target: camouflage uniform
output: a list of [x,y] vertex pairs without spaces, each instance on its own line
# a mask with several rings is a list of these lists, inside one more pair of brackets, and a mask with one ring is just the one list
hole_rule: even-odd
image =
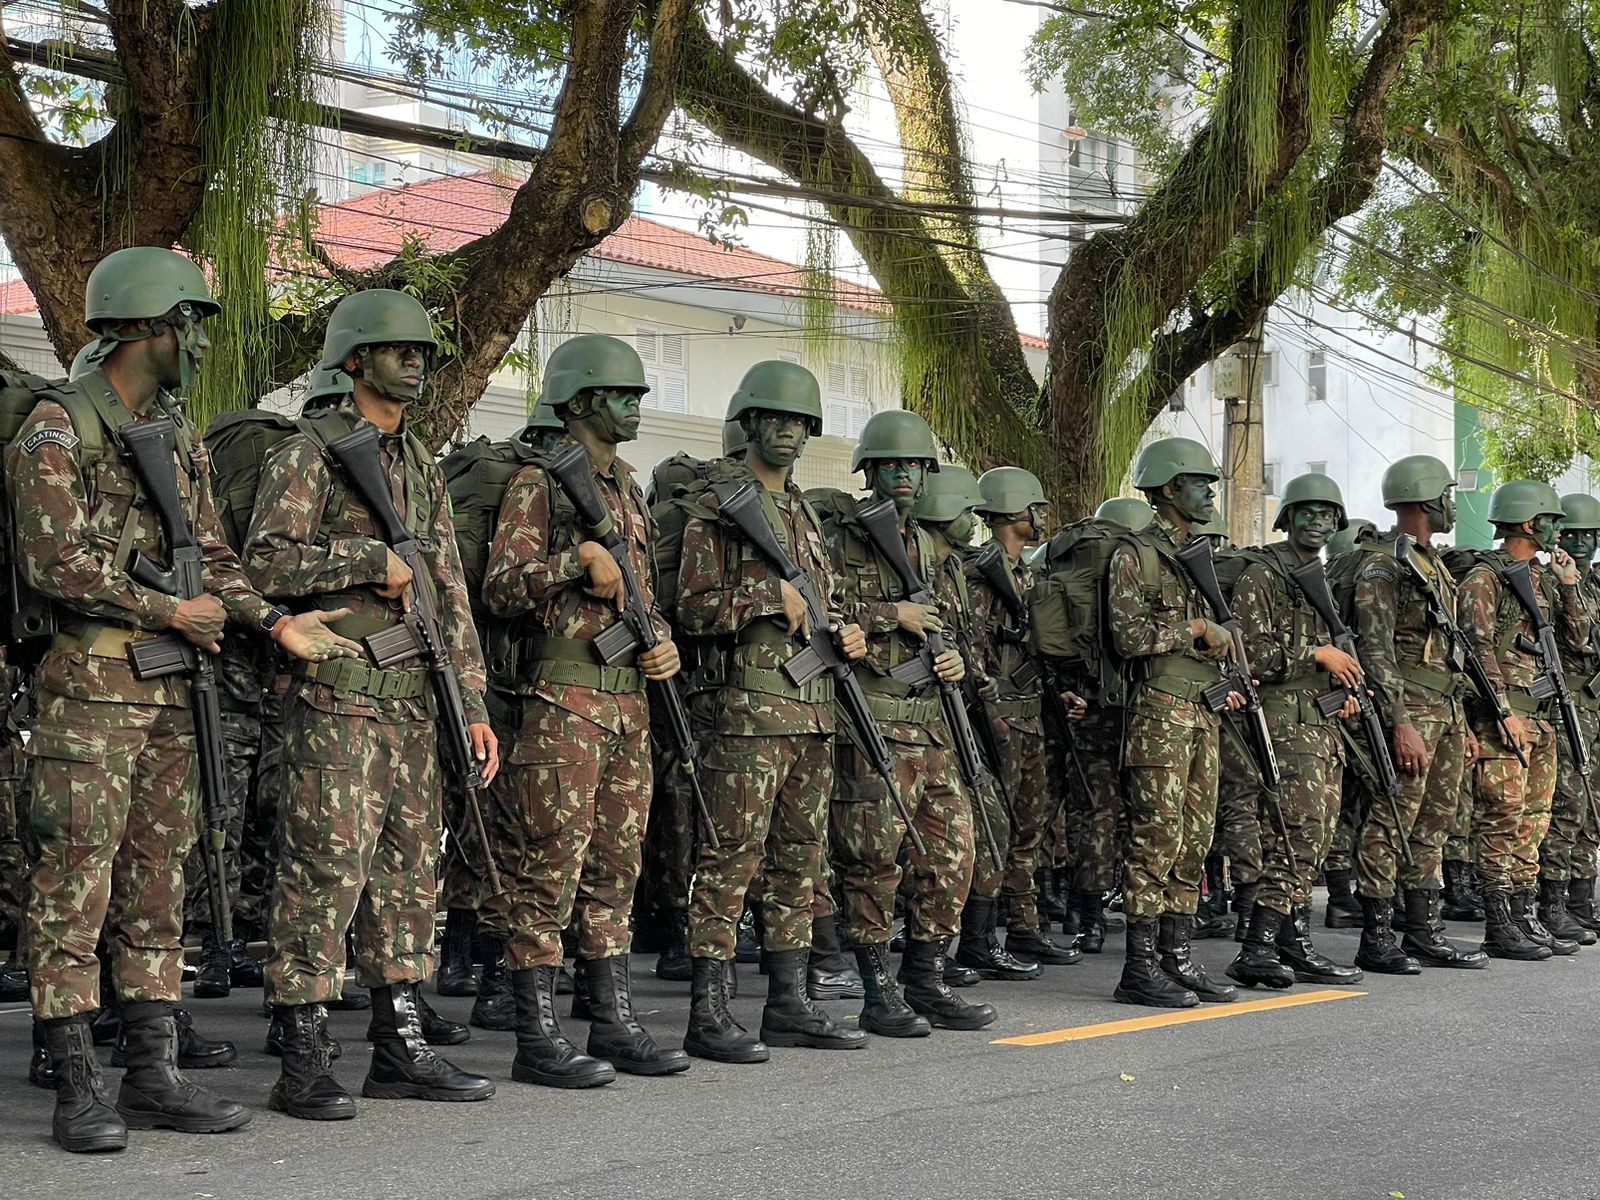
[[[1125,792],[1122,765],[1124,710],[1119,706],[1091,705],[1087,714],[1074,728],[1080,759],[1093,794],[1086,796],[1076,783],[1063,748],[1050,745],[1054,786],[1065,789],[1065,838],[1072,890],[1080,895],[1100,896],[1117,886],[1119,867],[1124,855],[1124,838],[1120,836],[1125,807]],[[1059,678],[1060,687],[1088,697],[1093,692],[1086,683],[1076,687],[1071,677]]]
[[[143,492],[129,463],[113,451],[92,462],[80,462],[80,442],[65,404],[46,394],[7,452],[6,472],[19,549],[32,585],[58,602],[58,633],[35,674],[37,714],[28,752],[32,760],[33,824],[41,842],[29,910],[29,965],[35,1013],[43,1019],[65,1018],[99,1006],[99,968],[94,949],[109,906],[114,915],[116,991],[123,1003],[172,1000],[179,996],[184,857],[195,841],[198,824],[194,731],[184,676],[139,682],[126,658],[128,644],[166,626],[179,606],[176,599],[133,582],[124,570],[132,549],[164,561],[167,551],[156,513],[138,502]],[[206,590],[221,600],[233,621],[256,629],[272,607],[253,589],[223,537],[211,498],[208,460],[192,428],[175,411],[158,404],[142,417],[127,410],[98,369],[53,393],[75,392],[110,426],[171,415],[190,451],[193,473],[180,463],[178,487],[204,553]]]
[[1235,888],[1254,888],[1261,882],[1264,868],[1264,844],[1259,773],[1248,753],[1237,738],[1223,735],[1219,744],[1219,776],[1216,838],[1228,860],[1230,878]]
[[[1574,878],[1591,879],[1595,874],[1596,821],[1588,795],[1567,748],[1562,746],[1548,832],[1539,848],[1539,878],[1564,884]],[[1561,661],[1574,699],[1582,735],[1592,754],[1600,737],[1600,702],[1586,690],[1586,685],[1600,668],[1600,656],[1590,641],[1581,652],[1562,646]],[[1600,579],[1593,570],[1586,573],[1579,591],[1590,613],[1600,611]]]
[[23,675],[16,668],[0,664],[0,779],[0,961],[4,961],[18,945],[18,938],[24,926],[29,874],[38,855],[29,799],[25,749],[22,732],[26,717],[15,702]]
[[[341,996],[346,929],[352,924],[358,982],[369,988],[419,981],[430,971],[434,928],[435,866],[441,835],[441,787],[434,703],[424,666],[380,670],[353,659],[297,665],[284,704],[280,850],[272,911],[267,988],[275,1005],[316,1005]],[[248,570],[267,595],[327,610],[348,606],[354,612],[334,625],[338,632],[357,641],[398,622],[402,607],[373,590],[387,578],[387,550],[364,503],[337,481],[327,456],[311,436],[299,433],[276,448],[264,467],[245,551]],[[465,592],[442,475],[419,441],[405,430],[380,437],[380,462],[401,516],[424,540],[428,577],[417,582],[434,590],[444,643],[459,675],[469,723],[484,722],[484,667]],[[337,408],[353,429],[365,420],[348,397]]]

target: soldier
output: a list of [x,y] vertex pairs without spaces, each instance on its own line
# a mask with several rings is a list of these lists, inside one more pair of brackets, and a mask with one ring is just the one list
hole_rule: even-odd
[[[889,672],[922,654],[928,632],[943,632],[955,602],[950,577],[939,571],[933,539],[910,516],[929,472],[939,471],[933,436],[925,421],[913,413],[894,410],[874,414],[863,427],[852,456],[852,470],[862,470],[874,500],[892,500],[909,560],[937,604],[916,604],[855,519],[855,505],[847,502],[826,524],[830,554],[846,595],[846,613],[860,622],[867,636],[867,656],[855,666],[856,675],[895,757],[897,784],[924,846],[920,853],[887,788],[847,740],[836,741],[837,775],[830,817],[831,844],[866,994],[860,1027],[890,1037],[927,1036],[931,1022],[945,1028],[982,1028],[997,1019],[990,1005],[969,1005],[951,992],[944,979],[945,957],[967,894],[973,867],[973,818],[969,800],[962,789],[936,686],[903,684]],[[904,997],[889,974],[887,959],[895,894],[902,880],[902,861],[907,875],[906,929],[908,941],[899,976]],[[960,653],[948,647],[932,662],[935,675],[943,684],[959,684],[966,672]]]
[[28,797],[25,745],[22,732],[27,720],[26,708],[29,701],[23,672],[0,659],[0,952],[6,956],[0,964],[0,1002],[16,1002],[29,997],[29,983],[25,964],[22,960],[28,877],[38,853]]
[[[1487,515],[1501,544],[1464,575],[1459,593],[1460,625],[1478,652],[1504,710],[1510,709],[1503,728],[1477,705],[1471,715],[1481,754],[1476,765],[1477,796],[1483,811],[1477,828],[1477,868],[1482,887],[1486,927],[1483,949],[1492,957],[1537,960],[1577,952],[1578,943],[1554,936],[1540,923],[1533,899],[1539,866],[1538,851],[1549,824],[1559,758],[1557,727],[1528,689],[1537,677],[1537,657],[1524,651],[1518,639],[1532,636],[1532,623],[1503,582],[1501,572],[1515,562],[1528,561],[1537,602],[1557,629],[1557,639],[1568,652],[1582,652],[1589,644],[1591,623],[1578,591],[1579,568],[1556,541],[1564,512],[1554,488],[1536,481],[1516,480],[1498,486],[1491,497]],[[1528,765],[1523,768],[1508,737],[1520,748]],[[1537,559],[1538,551],[1550,552],[1548,567]]]
[[[138,680],[127,657],[131,646],[167,629],[204,653],[218,653],[227,620],[269,636],[297,656],[336,660],[356,647],[329,632],[318,615],[295,617],[265,601],[251,586],[218,529],[205,453],[169,393],[187,386],[207,344],[200,321],[220,310],[197,266],[171,250],[138,246],[110,254],[92,270],[86,290],[86,322],[97,338],[86,375],[46,390],[7,451],[6,474],[17,545],[28,583],[52,602],[57,632],[35,675],[36,712],[30,744],[33,827],[40,840],[27,916],[27,951],[34,1012],[41,1019],[58,1089],[52,1130],[59,1146],[77,1152],[125,1148],[128,1127],[219,1133],[249,1121],[245,1107],[212,1095],[183,1078],[175,1065],[178,1033],[173,1013],[181,978],[182,864],[199,828],[194,736],[187,675]],[[139,477],[118,449],[124,428],[169,419],[177,429],[176,481],[203,557],[205,593],[183,600],[134,581],[128,570],[135,550],[154,561],[170,559],[168,542]],[[88,1016],[100,1003],[99,966],[93,951],[109,906],[114,910],[115,980],[121,999],[127,1068],[115,1110],[108,1104],[93,1047]]]
[[[1363,978],[1361,970],[1338,965],[1316,950],[1309,937],[1311,889],[1333,833],[1345,754],[1339,728],[1317,707],[1317,697],[1336,683],[1352,689],[1362,686],[1360,665],[1352,656],[1330,644],[1330,632],[1288,572],[1316,560],[1329,537],[1345,524],[1343,496],[1333,479],[1314,473],[1295,477],[1285,485],[1274,529],[1286,532],[1286,540],[1250,553],[1232,596],[1251,668],[1260,680],[1261,703],[1283,775],[1276,798],[1257,791],[1262,820],[1263,874],[1249,914],[1243,948],[1225,973],[1242,984],[1284,988],[1294,983],[1355,984]],[[1359,703],[1352,695],[1337,717],[1348,718],[1359,713]],[[1275,804],[1281,828],[1265,814]]]
[[[687,1054],[660,1048],[634,1017],[629,973],[630,917],[650,796],[651,760],[645,680],[668,682],[679,670],[678,653],[664,621],[650,611],[658,643],[627,665],[603,665],[591,642],[615,624],[626,599],[622,572],[593,529],[581,528],[572,501],[540,462],[520,470],[507,487],[486,571],[483,600],[497,617],[520,619],[514,689],[521,701],[521,722],[496,801],[517,826],[499,849],[505,891],[488,905],[506,920],[518,1049],[511,1071],[515,1081],[561,1087],[592,1087],[614,1080],[616,1069],[647,1076],[687,1070]],[[637,438],[641,397],[649,390],[636,352],[617,338],[585,334],[562,343],[546,363],[544,396],[566,424],[569,439],[587,450],[593,480],[648,611],[653,607],[649,551],[653,527],[632,470],[617,454],[618,444]],[[563,1037],[554,1009],[555,976],[563,955],[560,932],[576,917],[579,971],[586,980],[593,1019],[586,1056]]]
[[[808,998],[807,979],[814,899],[826,873],[827,798],[833,785],[833,677],[826,673],[798,686],[781,670],[813,632],[803,595],[721,511],[720,503],[746,484],[760,485],[760,518],[807,577],[816,597],[832,615],[839,609],[820,519],[792,482],[792,471],[809,438],[822,432],[821,392],[814,376],[800,365],[770,360],[749,368],[730,402],[727,417],[742,423],[746,449],[709,467],[710,487],[699,497],[706,514],[691,516],[685,526],[676,610],[682,634],[696,640],[697,691],[710,692],[715,723],[702,758],[709,815],[719,846],[702,837],[690,905],[689,949],[694,968],[686,1052],[722,1062],[765,1062],[770,1045],[852,1050],[864,1046],[865,1033],[840,1027]],[[763,882],[759,903],[769,981],[759,1040],[752,1036],[728,1013],[726,981],[736,949],[736,931],[750,885],[759,871]],[[858,626],[838,621],[833,635],[847,658],[864,657],[866,640]]]
[[[1576,823],[1570,857],[1571,869],[1567,908],[1575,923],[1591,932],[1600,933],[1600,920],[1596,917],[1594,896],[1596,874],[1600,861],[1600,816],[1593,811],[1585,794],[1582,813]],[[1580,591],[1591,614],[1600,611],[1600,568],[1592,563],[1600,538],[1600,507],[1592,497],[1576,493],[1562,498],[1565,517],[1561,538],[1563,547],[1584,569]],[[1600,665],[1592,658],[1584,665],[1589,675],[1576,677],[1583,684],[1574,688],[1582,716],[1588,719],[1587,733],[1592,747],[1600,735],[1600,714],[1596,714],[1593,673]],[[1569,788],[1575,783],[1568,760],[1563,758],[1557,788]],[[1545,870],[1541,848],[1541,875]]]
[[[1116,653],[1131,663],[1134,685],[1129,700],[1124,753],[1130,828],[1124,884],[1124,909],[1128,920],[1125,968],[1114,995],[1119,1001],[1156,1007],[1192,1007],[1204,1000],[1232,1001],[1236,989],[1214,980],[1189,955],[1185,932],[1197,906],[1203,862],[1212,840],[1217,800],[1219,717],[1208,708],[1202,694],[1219,681],[1218,664],[1233,655],[1231,635],[1207,615],[1205,603],[1174,556],[1215,513],[1213,485],[1220,476],[1205,445],[1174,437],[1146,445],[1133,464],[1132,481],[1145,494],[1156,515],[1142,532],[1127,534],[1112,556],[1107,598],[1108,625]],[[1241,707],[1245,698],[1230,691],[1229,707]]]
[[[372,1098],[470,1101],[490,1098],[494,1082],[459,1070],[424,1042],[417,984],[429,974],[434,932],[435,861],[441,834],[441,792],[436,707],[425,666],[376,667],[356,660],[298,665],[284,701],[280,851],[272,910],[267,984],[283,1067],[268,1104],[297,1118],[325,1120],[354,1117],[355,1102],[332,1075],[325,1005],[342,994],[346,930],[352,926],[357,982],[371,990],[372,1061],[361,1091]],[[273,450],[263,470],[245,548],[247,567],[264,592],[315,610],[338,610],[333,626],[353,639],[394,629],[412,586],[430,588],[439,616],[438,635],[458,677],[474,753],[488,779],[498,768],[497,743],[483,709],[484,669],[463,582],[441,471],[406,423],[407,407],[422,394],[437,344],[425,309],[406,293],[375,288],[347,296],[334,309],[325,334],[321,367],[344,369],[354,390],[315,419],[319,429],[293,435]],[[424,542],[428,578],[416,581],[405,561],[379,537],[377,519],[334,466],[324,446],[329,439],[370,424],[379,432],[379,463],[402,521]]]

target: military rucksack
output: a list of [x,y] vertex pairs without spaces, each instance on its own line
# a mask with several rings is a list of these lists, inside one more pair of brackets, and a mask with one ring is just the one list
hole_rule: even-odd
[[1127,684],[1111,643],[1104,611],[1111,558],[1127,529],[1116,522],[1090,517],[1060,530],[1045,546],[1040,573],[1030,593],[1030,638],[1033,652],[1052,660],[1062,671],[1096,691],[1092,699],[1103,705],[1120,706],[1126,702]]
[[1394,557],[1394,540],[1385,538],[1375,528],[1358,532],[1350,551],[1329,557],[1326,564],[1326,573],[1331,594],[1340,617],[1348,625],[1352,625],[1354,600],[1353,595],[1361,566],[1369,551]]
[[504,494],[512,478],[525,467],[543,459],[536,448],[520,436],[496,442],[482,436],[451,451],[439,462],[451,506],[457,547],[469,601],[480,622],[486,618],[482,597],[488,557],[497,529]]
[[[259,489],[263,469],[270,453],[296,433],[306,433],[322,446],[352,428],[348,420],[330,409],[296,418],[254,407],[220,414],[209,426],[202,440],[211,463],[213,497],[223,534],[234,551],[242,554]],[[335,490],[327,507],[335,511],[342,502],[341,476],[336,470],[333,474]]]
[[649,483],[650,509],[656,528],[651,545],[651,554],[656,576],[656,607],[668,621],[674,620],[678,581],[682,564],[684,531],[691,516],[713,521],[717,514],[702,501],[710,490],[721,485],[743,483],[747,477],[742,468],[731,471],[728,459],[703,460],[680,452],[657,464]]

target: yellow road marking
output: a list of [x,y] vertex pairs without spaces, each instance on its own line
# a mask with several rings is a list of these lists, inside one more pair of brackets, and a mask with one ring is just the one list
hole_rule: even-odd
[[1297,992],[1263,999],[1164,1012],[1153,1015],[993,1040],[993,1045],[1041,1046],[1083,1040],[1189,1023],[1365,996],[1366,992],[1343,989]]

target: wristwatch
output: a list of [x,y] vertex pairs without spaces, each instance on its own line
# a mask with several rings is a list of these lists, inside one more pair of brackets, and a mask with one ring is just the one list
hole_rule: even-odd
[[293,616],[292,611],[283,605],[273,605],[263,617],[258,625],[262,634],[270,638],[273,633],[275,627],[281,619]]

